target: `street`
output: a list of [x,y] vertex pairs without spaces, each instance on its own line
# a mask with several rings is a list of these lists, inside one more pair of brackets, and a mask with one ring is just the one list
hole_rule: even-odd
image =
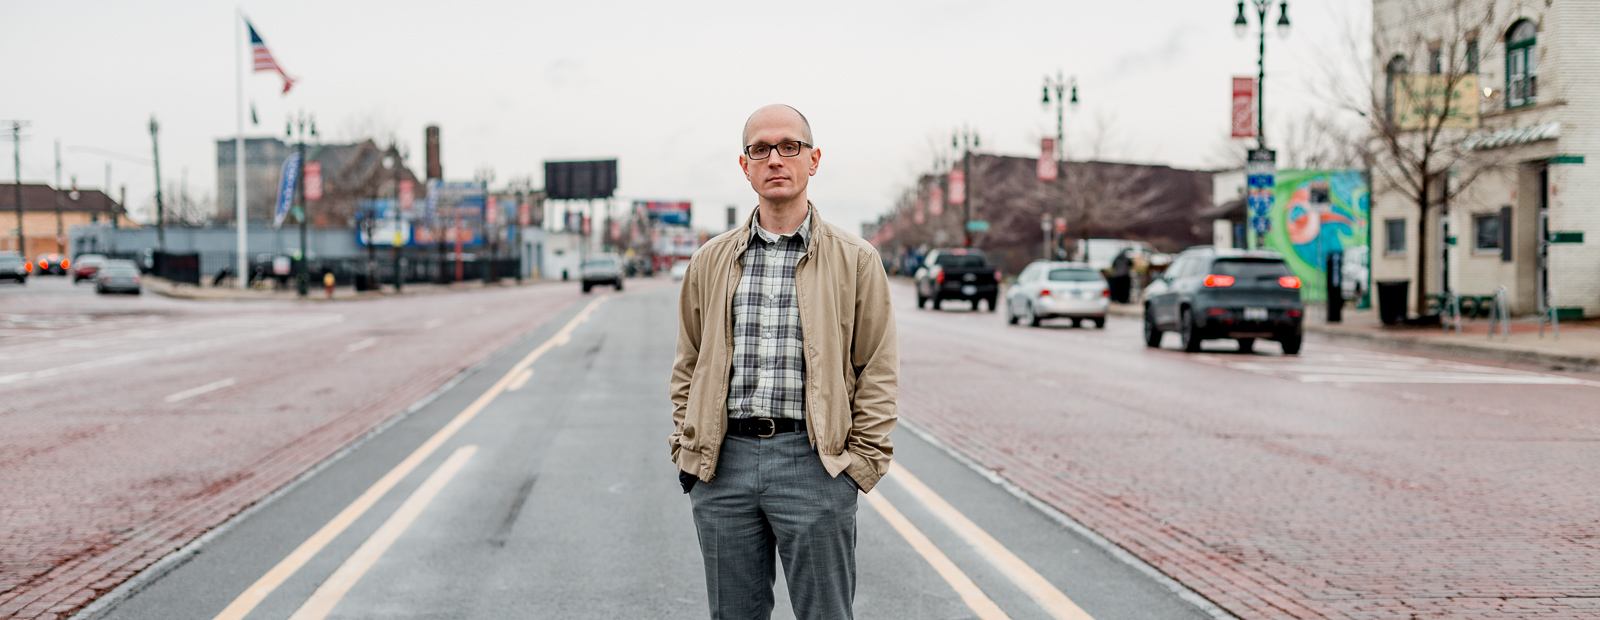
[[[63,617],[29,605],[72,605],[61,593],[92,577],[89,618],[704,617],[705,595],[693,526],[665,455],[676,288],[665,280],[635,280],[624,294],[582,296],[571,283],[328,304],[183,303],[156,297],[103,299],[57,280],[40,279],[5,296],[5,414],[21,432],[8,439],[7,506],[6,563],[9,583],[6,617]],[[1594,500],[1580,482],[1594,473],[1593,377],[1411,356],[1312,341],[1300,357],[1235,353],[1221,340],[1199,355],[1143,347],[1137,320],[1113,316],[1104,330],[1005,326],[1001,313],[915,310],[909,285],[895,282],[903,374],[895,470],[860,504],[860,617],[1119,618],[1425,617],[1478,610],[1487,617],[1580,617],[1593,610]],[[73,381],[71,389],[26,388]],[[777,617],[790,617],[781,590]]]

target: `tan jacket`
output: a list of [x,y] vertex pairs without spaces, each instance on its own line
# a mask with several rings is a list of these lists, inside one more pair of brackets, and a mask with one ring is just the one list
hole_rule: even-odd
[[[870,491],[887,470],[893,450],[889,435],[897,421],[898,360],[897,337],[885,272],[876,250],[863,240],[821,220],[813,206],[811,238],[806,253],[796,265],[795,276],[805,359],[805,403],[807,432],[830,476],[846,471],[863,491]],[[675,430],[669,438],[672,458],[679,468],[709,483],[714,477],[726,427],[733,347],[732,304],[752,228],[747,224],[713,239],[695,253],[682,283],[679,312],[680,324],[670,389]]]

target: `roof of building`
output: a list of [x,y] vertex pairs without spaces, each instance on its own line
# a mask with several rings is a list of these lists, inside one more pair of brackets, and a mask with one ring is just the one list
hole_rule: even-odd
[[[122,206],[98,189],[66,189],[58,190],[46,184],[34,184],[22,183],[22,205],[24,211],[55,211],[59,206],[63,211],[84,212],[123,212]],[[0,213],[14,212],[16,206],[16,184],[12,183],[0,184]]]

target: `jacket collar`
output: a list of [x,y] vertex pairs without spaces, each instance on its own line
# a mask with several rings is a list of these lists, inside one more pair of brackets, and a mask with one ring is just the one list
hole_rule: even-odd
[[[802,237],[807,246],[807,255],[814,251],[817,238],[826,233],[826,226],[820,215],[819,210],[808,199],[808,214],[802,228],[808,229],[806,235]],[[759,205],[747,219],[746,224],[734,234],[735,253],[741,255],[747,248],[755,233],[757,215],[759,211]]]

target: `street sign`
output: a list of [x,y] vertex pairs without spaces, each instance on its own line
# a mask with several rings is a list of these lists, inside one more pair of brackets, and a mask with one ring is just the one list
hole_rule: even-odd
[[1262,216],[1253,216],[1251,219],[1251,226],[1254,231],[1260,234],[1264,235],[1270,232],[1271,228],[1271,221],[1268,217]]
[[989,222],[977,220],[967,222],[966,227],[968,231],[975,232],[983,232],[989,230]]
[[1584,242],[1584,234],[1581,230],[1574,232],[1551,232],[1549,235],[1549,243],[1556,244],[1563,244],[1567,243],[1580,244]]
[[1251,149],[1248,154],[1246,169],[1248,190],[1246,200],[1252,215],[1263,218],[1271,211],[1274,201],[1275,175],[1275,151],[1267,149]]

